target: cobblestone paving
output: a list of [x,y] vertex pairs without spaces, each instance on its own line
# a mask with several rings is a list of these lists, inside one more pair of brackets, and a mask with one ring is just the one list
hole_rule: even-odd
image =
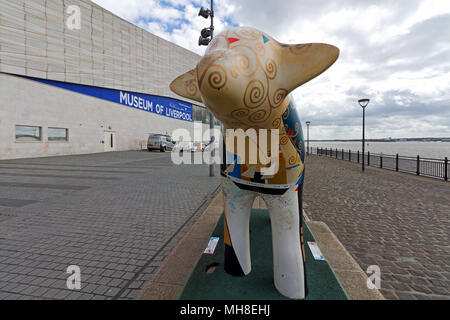
[[[154,271],[204,210],[215,195],[220,183],[218,171],[215,178],[208,177],[208,167],[204,165],[173,165],[169,153],[130,151],[85,155],[0,161],[0,299],[132,299]],[[78,265],[81,270],[81,290],[67,290],[66,280],[71,275],[66,272],[69,265]]]
[[383,169],[367,168],[363,175],[359,164],[312,155],[307,157],[304,193],[305,209],[312,220],[324,221],[365,271],[369,265],[378,265],[381,270],[381,293],[388,299],[450,299],[450,183],[430,178],[417,177],[410,174],[398,173]]

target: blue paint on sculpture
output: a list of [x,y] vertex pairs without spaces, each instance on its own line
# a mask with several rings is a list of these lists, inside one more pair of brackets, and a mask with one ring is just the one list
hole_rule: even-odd
[[283,122],[285,126],[285,130],[300,156],[302,162],[304,162],[305,153],[304,146],[304,141],[302,127],[298,113],[294,102],[291,100],[288,105],[288,106],[282,116]]

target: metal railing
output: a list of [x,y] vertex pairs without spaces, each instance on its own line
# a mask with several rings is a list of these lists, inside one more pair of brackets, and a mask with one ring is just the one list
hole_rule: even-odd
[[308,147],[307,154],[324,155],[333,158],[358,163],[362,163],[363,157],[366,165],[390,170],[415,174],[441,179],[448,181],[450,169],[449,165],[448,156],[443,159],[423,158],[418,155],[416,157],[382,154],[372,153],[368,152],[363,155],[360,151],[355,152],[348,150],[333,148]]

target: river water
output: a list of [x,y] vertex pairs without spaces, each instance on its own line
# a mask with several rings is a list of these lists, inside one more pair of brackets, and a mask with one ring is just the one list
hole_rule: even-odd
[[[401,156],[410,156],[415,157],[418,155],[424,158],[431,158],[442,159],[446,157],[450,158],[450,142],[431,142],[401,141],[399,142],[366,142],[365,152],[378,153],[382,153],[386,155],[393,155],[398,154]],[[317,148],[315,147],[324,148],[331,148],[340,150],[344,149],[346,151],[350,150],[355,152],[359,150],[361,153],[362,149],[362,142],[347,142],[325,141],[315,142],[317,141],[310,141],[310,147]]]

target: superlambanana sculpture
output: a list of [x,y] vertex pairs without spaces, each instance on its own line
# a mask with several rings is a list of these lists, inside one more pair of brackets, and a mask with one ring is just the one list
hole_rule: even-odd
[[[279,43],[264,32],[248,27],[239,27],[229,29],[217,35],[210,43],[204,56],[194,69],[175,79],[170,86],[172,91],[184,97],[201,102],[221,121],[226,130],[225,134],[227,162],[222,172],[224,176],[223,187],[225,199],[225,271],[235,275],[248,275],[251,270],[249,234],[249,221],[253,202],[256,196],[260,195],[267,205],[271,219],[275,286],[281,294],[294,299],[303,299],[306,294],[303,240],[301,234],[301,215],[299,211],[298,188],[302,188],[304,168],[304,154],[302,128],[294,105],[289,95],[291,91],[322,73],[336,61],[339,55],[339,48],[325,44],[306,44],[290,45]],[[229,129],[241,129],[244,134],[244,153],[234,144],[235,138],[228,135]]]

